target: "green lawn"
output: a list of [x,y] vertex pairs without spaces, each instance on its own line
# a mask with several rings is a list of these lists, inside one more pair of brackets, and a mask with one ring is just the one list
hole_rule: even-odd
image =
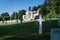
[[58,25],[58,21],[56,20],[51,20],[51,22],[48,21],[50,20],[45,20],[47,21],[43,22],[43,34],[41,35],[42,34],[38,34],[39,26],[40,25],[36,26],[35,22],[37,21],[27,22],[23,23],[21,27],[20,24],[7,25],[0,25],[0,40],[43,40],[47,39],[45,40],[50,40],[50,29],[53,28],[59,28]]

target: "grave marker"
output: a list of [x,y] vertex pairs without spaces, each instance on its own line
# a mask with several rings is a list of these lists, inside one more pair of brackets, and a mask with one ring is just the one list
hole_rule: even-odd
[[39,34],[42,34],[42,22],[46,20],[44,20],[42,19],[42,15],[40,13],[39,17],[40,18],[35,21],[39,21]]
[[53,28],[55,29],[51,29],[51,40],[60,40],[60,28]]
[[60,26],[60,14],[58,14],[58,26]]

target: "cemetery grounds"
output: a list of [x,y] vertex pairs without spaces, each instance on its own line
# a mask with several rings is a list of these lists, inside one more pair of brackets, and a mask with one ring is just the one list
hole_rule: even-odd
[[[37,27],[35,22],[37,21],[31,21],[23,23],[21,27],[20,24],[21,23],[16,24],[6,25],[0,25],[0,40],[50,40],[50,29],[53,28],[59,28],[58,25],[58,20],[56,19],[52,19],[50,23],[49,21],[51,20],[47,19],[44,23],[43,21],[42,27],[43,26],[42,30],[43,28],[43,33],[41,34],[40,35],[38,31],[39,29],[39,24]],[[39,22],[38,21],[38,23],[39,23]]]

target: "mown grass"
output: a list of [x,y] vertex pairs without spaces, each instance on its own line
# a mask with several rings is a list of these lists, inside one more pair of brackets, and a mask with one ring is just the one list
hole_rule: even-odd
[[0,25],[0,37],[2,37],[4,39],[3,35],[4,36],[8,36],[13,37],[13,36],[21,38],[19,37],[23,38],[26,37],[30,35],[37,34],[38,32],[38,26],[37,28],[34,22],[26,22],[28,23],[23,23],[21,27],[20,24],[9,25],[5,25],[4,27],[4,25]]
[[38,32],[39,28],[39,25],[36,26],[36,21],[23,23],[21,27],[21,24],[6,25],[4,26],[5,25],[0,25],[0,40],[50,40],[50,29],[53,28],[59,28],[58,24],[58,20],[51,20],[51,22],[48,21],[50,20],[45,20],[47,21],[43,22],[43,34],[39,34]]

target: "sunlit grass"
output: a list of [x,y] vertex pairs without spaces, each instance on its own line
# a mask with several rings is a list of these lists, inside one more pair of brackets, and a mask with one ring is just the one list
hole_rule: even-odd
[[[4,25],[4,26],[7,25],[13,25],[18,23],[16,22],[10,22],[5,24],[3,23],[0,24],[1,26]],[[30,22],[32,22],[36,20],[31,20],[29,21],[23,21],[23,23]],[[18,24],[21,24],[19,21]]]
[[58,20],[58,18],[53,18],[49,19],[49,18],[45,20]]

